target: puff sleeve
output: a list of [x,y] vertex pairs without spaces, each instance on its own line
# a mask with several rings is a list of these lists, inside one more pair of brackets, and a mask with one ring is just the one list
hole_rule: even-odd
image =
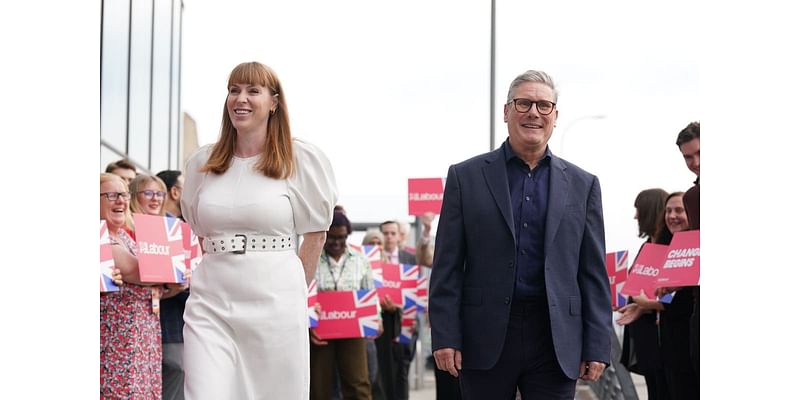
[[334,207],[338,198],[338,190],[330,161],[318,148],[300,139],[293,138],[293,150],[296,168],[294,173],[288,180],[289,199],[292,207],[296,233],[301,235],[310,232],[327,231],[332,221]]
[[190,225],[192,229],[197,235],[202,237],[206,236],[206,232],[202,232],[197,221],[197,201],[199,192],[208,173],[199,171],[206,163],[211,152],[212,145],[210,144],[200,148],[187,159],[183,172],[184,178],[184,187],[181,196],[181,212],[183,217]]

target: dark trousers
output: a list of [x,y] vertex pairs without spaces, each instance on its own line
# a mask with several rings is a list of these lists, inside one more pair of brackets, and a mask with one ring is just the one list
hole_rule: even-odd
[[575,395],[576,381],[569,378],[564,374],[556,358],[549,320],[549,312],[546,299],[532,301],[513,301],[511,310],[505,343],[500,357],[496,365],[488,370],[476,370],[462,369],[460,382],[463,400],[514,399],[518,387],[523,400],[554,399],[573,400]]
[[324,346],[311,345],[311,400],[331,400],[334,375],[333,370],[335,365],[338,369],[341,385],[342,398],[346,400],[368,400],[372,399],[368,373],[366,339],[360,338],[356,339],[342,339],[328,340],[328,344]]
[[379,366],[379,372],[384,393],[387,400],[409,400],[409,383],[408,376],[411,362],[416,350],[417,332],[413,336],[411,344],[404,344],[394,341],[400,332],[400,325],[401,321],[399,312],[389,313],[383,312],[383,319],[384,333],[375,340]]
[[436,400],[461,400],[462,398],[459,383],[459,379],[450,375],[450,373],[446,371],[440,370],[434,366],[436,394]]

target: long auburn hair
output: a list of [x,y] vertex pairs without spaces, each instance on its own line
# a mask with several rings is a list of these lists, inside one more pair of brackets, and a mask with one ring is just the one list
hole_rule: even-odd
[[[277,101],[275,110],[268,119],[265,148],[256,166],[265,176],[277,179],[287,179],[294,171],[294,163],[290,127],[285,95],[277,76],[273,70],[267,66],[258,62],[244,62],[235,67],[230,74],[228,81],[228,88],[234,84],[246,84],[259,85],[268,88]],[[216,174],[221,174],[227,171],[233,157],[237,134],[227,110],[227,96],[223,109],[222,122],[219,140],[214,144],[207,163],[201,168],[201,172],[212,172]]]

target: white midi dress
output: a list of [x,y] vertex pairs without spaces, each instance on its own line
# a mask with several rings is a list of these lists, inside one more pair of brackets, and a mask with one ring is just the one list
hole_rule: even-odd
[[[301,263],[294,249],[286,251],[205,254],[191,280],[191,293],[186,303],[184,337],[185,398],[189,400],[258,399],[307,400],[309,396],[309,350],[306,283]],[[330,163],[323,153],[308,143],[294,138],[293,143],[296,173],[286,180],[270,179],[254,169],[260,157],[234,158],[229,169],[222,175],[198,172],[210,155],[211,145],[199,149],[186,163],[184,189],[181,202],[184,217],[198,235],[205,238],[242,234],[294,237],[308,232],[328,231],[337,197],[337,188]]]

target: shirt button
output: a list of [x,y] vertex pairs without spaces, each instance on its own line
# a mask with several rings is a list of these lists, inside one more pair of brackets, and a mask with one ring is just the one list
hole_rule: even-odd
[[526,175],[530,178],[532,176],[530,172]]
[[504,302],[505,305],[508,305],[510,303],[510,299],[509,297],[505,297]]
[[524,255],[526,254],[526,251],[525,250],[521,250],[521,254]]
[[525,200],[528,201],[530,200],[530,196],[525,196]]
[[523,227],[527,228],[528,226],[528,224],[527,223],[523,223]]

